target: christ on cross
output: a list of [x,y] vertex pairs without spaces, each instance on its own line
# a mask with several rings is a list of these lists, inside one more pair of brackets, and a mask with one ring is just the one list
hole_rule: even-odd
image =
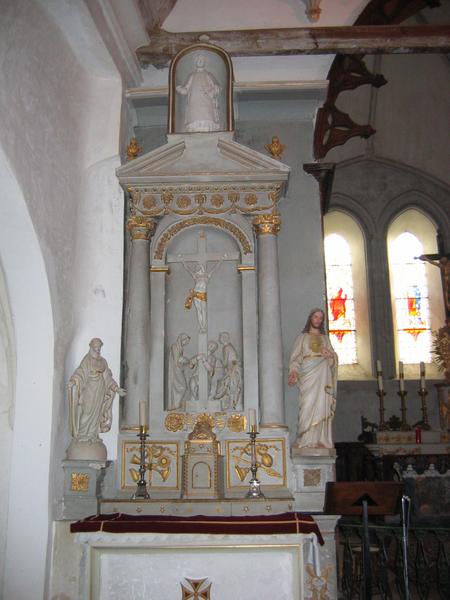
[[226,256],[226,255],[219,259],[208,274],[206,263],[196,262],[190,263],[186,260],[182,260],[183,265],[193,278],[195,283],[194,288],[191,288],[185,300],[185,309],[191,309],[193,303],[196,309],[200,332],[206,332],[207,328],[207,286],[209,281],[213,274],[219,267]]

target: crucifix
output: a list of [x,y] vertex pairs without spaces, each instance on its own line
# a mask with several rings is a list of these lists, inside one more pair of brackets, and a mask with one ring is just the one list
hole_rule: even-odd
[[416,258],[427,262],[439,268],[441,272],[446,317],[448,323],[450,320],[450,254],[448,253],[441,252],[434,254],[423,254]]
[[[194,287],[189,290],[184,303],[185,309],[190,310],[195,307],[198,324],[198,344],[197,365],[198,387],[197,395],[199,402],[199,408],[207,408],[208,392],[208,372],[202,361],[207,359],[208,336],[208,310],[207,287],[213,275],[219,268],[223,261],[239,260],[239,252],[228,253],[208,252],[207,247],[207,237],[205,232],[202,228],[199,233],[196,252],[192,254],[167,255],[167,263],[181,263],[194,280]],[[214,265],[208,270],[208,265],[211,261]]]

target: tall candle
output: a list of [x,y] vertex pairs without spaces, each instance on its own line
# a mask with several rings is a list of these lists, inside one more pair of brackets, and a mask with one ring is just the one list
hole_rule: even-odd
[[425,389],[425,366],[424,362],[420,362],[420,385],[421,389]]
[[140,401],[139,404],[139,425],[142,427],[147,425],[146,405],[145,401]]
[[404,382],[404,371],[403,362],[401,361],[399,361],[399,388],[401,392],[404,392],[405,391]]
[[381,361],[377,359],[376,363],[377,373],[378,390],[381,392],[383,392],[383,387],[382,370]]
[[254,409],[249,409],[248,412],[249,430],[251,431],[256,430],[256,410]]

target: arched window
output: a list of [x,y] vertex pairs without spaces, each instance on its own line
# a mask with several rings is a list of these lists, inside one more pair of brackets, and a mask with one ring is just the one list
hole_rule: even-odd
[[371,377],[371,356],[366,277],[365,245],[363,233],[357,222],[346,213],[339,211],[331,211],[324,216],[324,240],[327,292],[328,319],[330,338],[339,358],[338,379],[365,379]]
[[352,271],[352,258],[349,244],[342,236],[336,233],[326,236],[324,241],[325,253],[327,288],[329,331],[330,339],[339,357],[339,365],[357,364],[355,315],[354,304],[354,291]]
[[396,355],[397,361],[402,361],[407,367],[406,376],[418,378],[419,374],[417,364],[421,362],[429,363],[428,376],[439,376],[432,359],[432,330],[442,327],[444,316],[440,270],[418,259],[419,255],[437,252],[436,227],[424,214],[415,209],[409,209],[397,217],[391,224],[388,231],[388,247],[391,296]]

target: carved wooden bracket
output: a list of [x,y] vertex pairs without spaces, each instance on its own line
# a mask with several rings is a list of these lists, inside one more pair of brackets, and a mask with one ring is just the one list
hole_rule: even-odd
[[[318,111],[314,135],[314,158],[323,159],[332,148],[344,144],[352,137],[359,137],[368,138],[376,132],[370,124],[362,125],[355,123],[349,115],[336,108],[336,99],[342,91],[355,89],[361,85],[368,84],[378,88],[387,83],[386,79],[380,74],[372,74],[363,61],[363,54],[358,55],[338,54],[335,59],[330,69],[328,77],[329,82],[328,95],[323,107]],[[372,0],[366,7],[357,20],[354,26],[371,25],[391,25],[400,23],[426,6],[433,7],[440,6],[440,0]]]

